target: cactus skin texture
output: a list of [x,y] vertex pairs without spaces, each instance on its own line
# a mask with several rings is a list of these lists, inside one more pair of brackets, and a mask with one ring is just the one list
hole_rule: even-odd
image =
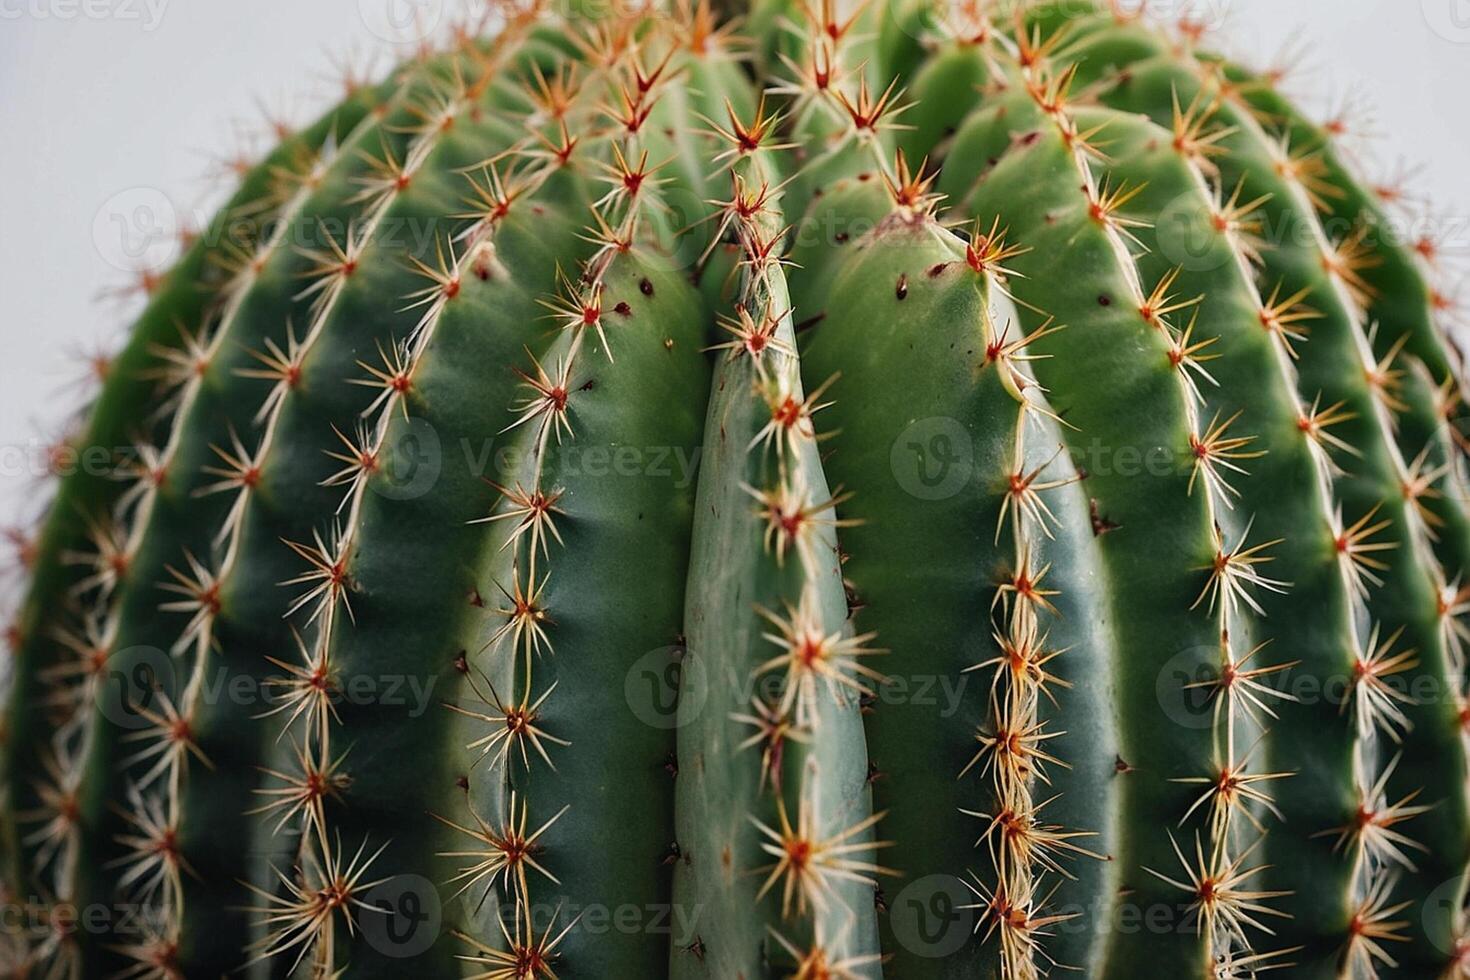
[[[730,21],[703,5],[585,17],[507,3],[283,140],[170,272],[145,280],[146,308],[57,459],[57,497],[41,527],[18,531],[0,830],[6,921],[0,956],[12,976],[644,978],[1026,978],[1468,977],[1470,520],[1460,367],[1429,241],[1405,245],[1392,234],[1397,189],[1356,182],[1339,147],[1343,120],[1314,124],[1277,94],[1278,73],[1253,73],[1209,53],[1196,24],[1161,25],[1101,3],[756,2]],[[108,466],[66,466],[99,446]]]

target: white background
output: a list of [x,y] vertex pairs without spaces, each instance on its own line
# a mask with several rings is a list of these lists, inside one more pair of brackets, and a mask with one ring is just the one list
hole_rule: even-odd
[[[243,134],[261,130],[262,109],[303,122],[337,93],[333,62],[352,51],[376,55],[379,70],[393,60],[388,34],[388,9],[416,2],[435,10],[436,0],[0,0],[0,434],[0,523],[26,506],[35,484],[17,465],[17,450],[55,433],[68,401],[66,384],[82,372],[83,351],[118,341],[128,312],[117,299],[98,298],[129,280],[109,215],[167,199],[180,214],[198,210],[219,195],[219,182],[205,177],[219,158],[253,146]],[[1194,7],[1201,19],[1219,24],[1215,45],[1259,68],[1286,52],[1298,70],[1289,89],[1320,115],[1346,103],[1369,136],[1364,159],[1374,175],[1422,165],[1414,181],[1453,251],[1470,254],[1470,235],[1461,227],[1470,213],[1470,128],[1465,101],[1470,89],[1470,0],[1201,0]],[[1145,0],[1150,10],[1177,16],[1180,0]]]

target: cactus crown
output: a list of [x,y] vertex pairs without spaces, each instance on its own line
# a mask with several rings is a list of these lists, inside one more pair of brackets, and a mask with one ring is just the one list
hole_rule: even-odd
[[1115,2],[755,2],[737,24],[699,0],[591,18],[505,3],[281,141],[170,271],[143,281],[148,303],[89,409],[52,455],[63,475],[44,523],[11,535],[25,587],[14,609],[0,819],[6,899],[25,911],[0,951],[16,975],[166,977],[222,975],[580,977],[1037,977],[1068,966],[1095,977],[1466,976],[1465,869],[1470,857],[1465,669],[1470,553],[1459,362],[1442,329],[1454,305],[1434,283],[1436,247],[1394,236],[1397,190],[1351,177],[1336,123],[1314,124],[1279,95],[1279,72],[1252,72],[1208,52],[1198,24],[1152,25]]

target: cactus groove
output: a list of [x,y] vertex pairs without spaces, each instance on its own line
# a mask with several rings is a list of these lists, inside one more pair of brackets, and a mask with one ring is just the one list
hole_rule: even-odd
[[101,387],[51,454],[55,495],[39,526],[17,528],[0,774],[0,961],[13,976],[115,977],[852,978],[1310,978],[1469,978],[1470,508],[1462,369],[1436,242],[1397,235],[1403,190],[1354,175],[1341,118],[1315,123],[1280,95],[1281,72],[1222,60],[1194,21],[1161,25],[1111,2],[755,0],[740,12],[680,1],[584,16],[541,3],[496,3],[375,85],[349,84],[347,99],[240,174],[232,199],[169,271],[142,278],[143,307],[121,353],[92,365]]

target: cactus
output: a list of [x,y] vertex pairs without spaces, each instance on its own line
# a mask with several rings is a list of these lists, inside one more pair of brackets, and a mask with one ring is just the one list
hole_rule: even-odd
[[1313,123],[1279,94],[1280,72],[1252,72],[1211,53],[1198,24],[1157,25],[1112,3],[757,0],[738,18],[700,2],[591,16],[505,3],[282,141],[168,273],[145,278],[146,306],[73,433],[54,448],[56,497],[41,525],[12,533],[22,587],[11,622],[0,829],[9,971],[46,977],[405,976],[672,978],[1085,977],[1467,977],[1470,522],[1459,358],[1444,329],[1455,304],[1435,283],[1436,244],[1393,236],[1400,188],[1359,183],[1342,148],[1342,120]]

